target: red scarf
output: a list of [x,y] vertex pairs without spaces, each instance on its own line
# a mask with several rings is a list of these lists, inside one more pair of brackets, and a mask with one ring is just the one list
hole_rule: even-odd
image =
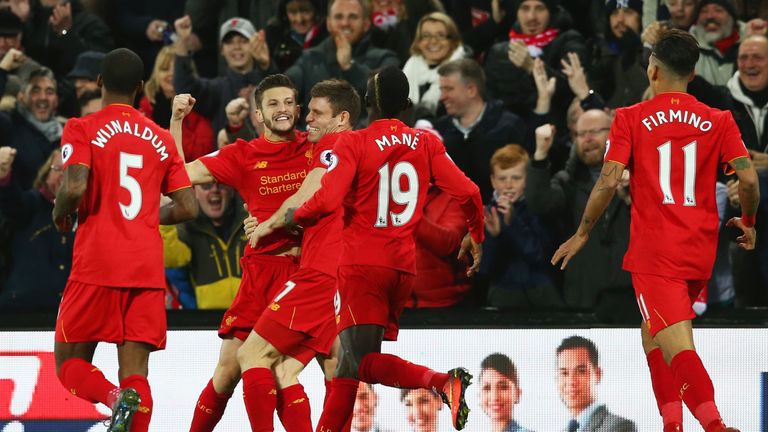
[[305,40],[303,46],[304,49],[310,48],[312,42],[318,34],[320,30],[319,26],[318,25],[314,25],[306,34],[305,36]]
[[513,29],[510,30],[509,35],[509,40],[522,40],[528,47],[534,46],[540,48],[544,48],[556,38],[559,33],[559,29],[555,28],[550,28],[539,34],[531,35],[518,33]]
[[372,23],[377,27],[386,30],[392,28],[396,26],[399,20],[398,11],[394,9],[390,9],[383,11],[374,11],[371,17]]
[[713,45],[718,49],[721,54],[725,54],[731,47],[739,41],[740,37],[738,30],[734,30],[731,35],[725,38],[715,42]]

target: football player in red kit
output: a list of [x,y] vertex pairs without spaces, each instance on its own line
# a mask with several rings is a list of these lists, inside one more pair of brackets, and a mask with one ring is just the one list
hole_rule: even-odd
[[465,369],[457,368],[443,374],[381,352],[382,339],[396,340],[399,316],[410,293],[415,271],[415,242],[413,232],[421,216],[428,186],[431,181],[452,195],[461,205],[468,217],[475,263],[470,271],[474,271],[479,263],[483,229],[482,204],[478,188],[450,160],[441,142],[431,133],[411,129],[395,118],[408,107],[408,82],[401,70],[388,66],[368,80],[366,101],[371,119],[375,119],[366,130],[342,133],[333,149],[338,159],[322,179],[322,187],[297,210],[290,209],[285,217],[288,228],[309,224],[343,206],[344,225],[337,278],[341,302],[339,327],[342,347],[336,375],[331,385],[331,392],[317,427],[317,431],[340,431],[351,416],[359,380],[404,388],[427,388],[439,392],[451,410],[453,425],[458,429],[464,428],[469,410],[463,397],[471,377]]
[[692,304],[711,276],[718,236],[718,215],[715,197],[715,185],[718,167],[733,168],[738,178],[742,217],[731,219],[728,223],[744,232],[738,239],[741,248],[753,249],[755,241],[754,221],[759,199],[756,173],[731,114],[708,107],[686,93],[688,82],[692,79],[699,54],[698,44],[689,33],[678,30],[667,30],[653,48],[648,69],[648,77],[655,97],[648,101],[618,110],[610,131],[605,159],[600,178],[593,189],[577,232],[557,250],[552,259],[553,265],[563,260],[561,268],[584,246],[595,223],[612,198],[625,168],[629,170],[632,207],[629,248],[625,256],[623,268],[631,273],[637,300],[644,322],[641,327],[643,346],[646,353],[654,392],[666,432],[682,430],[682,400],[707,432],[737,431],[725,426],[715,403],[713,385],[694,347],[691,321],[695,316]]
[[[281,356],[286,355],[301,360],[304,365],[317,354],[326,375],[326,399],[336,365],[337,347],[331,354],[331,348],[337,338],[336,319],[336,274],[338,266],[338,254],[327,252],[340,250],[342,225],[341,212],[337,211],[326,216],[303,232],[300,270],[291,276],[284,288],[264,311],[255,327],[256,337],[248,339],[240,350],[251,366],[270,370]],[[327,80],[313,85],[307,114],[308,138],[313,144],[313,165],[300,190],[284,202],[280,209],[267,220],[257,225],[252,217],[246,220],[246,231],[253,245],[283,226],[286,209],[302,204],[319,189],[323,175],[336,164],[337,159],[332,150],[336,141],[343,131],[351,130],[359,117],[361,102],[359,95],[347,81]],[[290,406],[291,413],[283,414],[298,422],[306,418],[307,422],[289,430],[312,431],[308,404],[305,400]],[[247,401],[256,404],[263,411],[262,420],[271,424],[272,417],[268,415],[269,405],[260,401]],[[289,393],[291,387],[285,389],[285,398],[297,399]],[[297,410],[306,410],[306,415],[296,415]]]
[[[63,182],[55,201],[53,218],[58,231],[65,232],[72,229],[71,214],[77,210],[77,225],[72,268],[60,305],[56,325],[54,350],[60,382],[75,395],[91,402],[100,402],[114,409],[108,431],[144,432],[148,430],[153,404],[147,376],[150,352],[165,348],[166,322],[164,295],[163,247],[158,228],[159,224],[175,224],[195,217],[198,208],[188,177],[170,134],[132,107],[135,96],[142,91],[143,62],[135,53],[122,47],[107,54],[97,81],[103,93],[101,110],[88,116],[67,121],[62,138]],[[98,342],[117,344],[120,388],[109,382],[91,362]],[[160,207],[161,194],[168,194],[174,202]]]
[[[264,221],[277,210],[284,201],[298,190],[311,167],[312,153],[305,133],[295,131],[295,122],[299,114],[295,87],[285,75],[276,74],[265,78],[256,88],[252,102],[257,122],[264,122],[265,135],[249,142],[239,140],[186,165],[192,185],[214,181],[233,186],[243,198],[251,215]],[[241,262],[243,276],[237,296],[223,317],[219,331],[222,342],[219,360],[211,380],[201,394],[196,405],[190,431],[197,432],[212,431],[222,416],[232,392],[242,376],[245,401],[259,399],[264,386],[269,387],[265,392],[273,411],[278,393],[271,373],[267,376],[257,369],[243,370],[241,360],[247,360],[238,354],[238,350],[246,339],[255,334],[252,330],[269,303],[284,288],[289,276],[297,271],[300,237],[281,231],[266,238],[255,247],[246,246]],[[186,93],[175,97],[171,127],[174,134],[180,136],[182,119],[192,108],[195,99]],[[284,372],[279,375],[288,382],[294,382],[303,365],[295,359],[286,359]],[[256,414],[249,409],[249,418],[255,431],[258,420]]]

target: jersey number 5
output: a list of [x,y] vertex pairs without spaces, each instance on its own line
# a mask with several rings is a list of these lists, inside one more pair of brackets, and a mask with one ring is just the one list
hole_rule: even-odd
[[[384,164],[378,171],[379,175],[378,205],[376,222],[374,226],[378,228],[388,227],[390,218],[393,226],[401,226],[407,224],[413,216],[417,208],[418,192],[418,176],[416,171],[412,164],[408,162],[400,162],[395,164],[390,175],[389,163]],[[399,213],[389,212],[390,197],[396,204],[405,205],[405,209]],[[403,191],[401,187],[401,177],[405,177],[407,181],[407,190]]]
[[132,220],[137,216],[141,209],[142,205],[142,191],[139,182],[133,177],[128,174],[128,168],[134,168],[141,169],[143,166],[143,156],[121,152],[119,156],[119,164],[120,186],[128,191],[130,195],[130,202],[126,205],[118,203],[124,218],[128,220]]
[[[682,147],[684,155],[684,186],[683,190],[684,198],[683,206],[696,206],[695,188],[696,182],[696,176],[697,142],[694,141]],[[659,180],[662,193],[664,197],[662,204],[676,204],[672,194],[671,183],[671,141],[668,141],[657,147],[659,154]]]

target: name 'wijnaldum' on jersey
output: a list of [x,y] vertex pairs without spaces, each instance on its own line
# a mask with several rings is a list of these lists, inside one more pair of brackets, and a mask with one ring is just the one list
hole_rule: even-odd
[[160,160],[164,161],[168,156],[165,145],[163,145],[163,141],[148,127],[144,127],[143,131],[139,134],[139,125],[136,123],[130,123],[126,121],[121,123],[119,120],[112,120],[100,128],[95,139],[91,140],[91,144],[99,147],[104,148],[111,138],[118,134],[129,134],[151,143],[160,156]]
[[403,133],[398,136],[393,134],[389,135],[389,139],[386,135],[382,135],[380,138],[374,139],[380,151],[384,151],[384,147],[389,147],[395,145],[405,145],[412,149],[412,150],[416,150],[417,145],[419,140],[419,134],[414,135],[407,133]]
[[691,125],[703,132],[708,132],[712,127],[712,122],[708,120],[702,121],[702,117],[694,113],[684,110],[676,110],[670,109],[666,111],[659,111],[649,116],[642,119],[642,122],[649,132],[655,127],[665,124],[676,122]]

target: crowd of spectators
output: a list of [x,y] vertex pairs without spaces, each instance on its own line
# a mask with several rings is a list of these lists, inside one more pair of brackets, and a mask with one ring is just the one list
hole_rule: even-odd
[[[419,280],[410,308],[496,308],[593,311],[603,322],[637,322],[630,276],[620,268],[628,244],[631,197],[626,178],[586,246],[562,273],[548,263],[556,245],[576,228],[600,169],[614,110],[652,97],[645,72],[651,47],[665,27],[689,30],[700,43],[701,55],[689,92],[707,104],[732,112],[760,175],[764,198],[768,184],[768,3],[745,0],[220,0],[117,1],[93,0],[2,0],[0,8],[0,310],[56,310],[71,262],[73,234],[57,234],[50,219],[52,201],[61,180],[60,139],[65,119],[90,113],[101,108],[97,78],[105,51],[123,45],[139,53],[145,64],[145,93],[135,102],[140,111],[163,127],[168,127],[174,95],[188,92],[196,98],[195,112],[183,120],[183,145],[188,162],[240,138],[250,139],[260,134],[249,96],[261,79],[272,73],[285,73],[298,88],[301,107],[307,107],[312,85],[329,77],[347,80],[363,96],[368,75],[389,64],[402,67],[409,81],[414,122],[442,138],[452,159],[480,187],[486,207],[485,257],[479,276],[467,280],[456,254],[467,228],[456,203],[438,190],[430,190],[423,220],[417,230]],[[240,276],[239,259],[245,244],[242,202],[228,185],[209,184],[194,187],[202,211],[196,220],[174,227],[163,227],[169,308],[225,309],[236,293]],[[703,305],[713,308],[768,306],[768,235],[759,235],[755,251],[738,249],[724,222],[739,209],[737,179],[721,173],[718,184],[718,209],[723,222],[716,266]],[[756,229],[763,234],[768,226],[768,203],[762,199]],[[357,127],[368,124],[363,115]]]

